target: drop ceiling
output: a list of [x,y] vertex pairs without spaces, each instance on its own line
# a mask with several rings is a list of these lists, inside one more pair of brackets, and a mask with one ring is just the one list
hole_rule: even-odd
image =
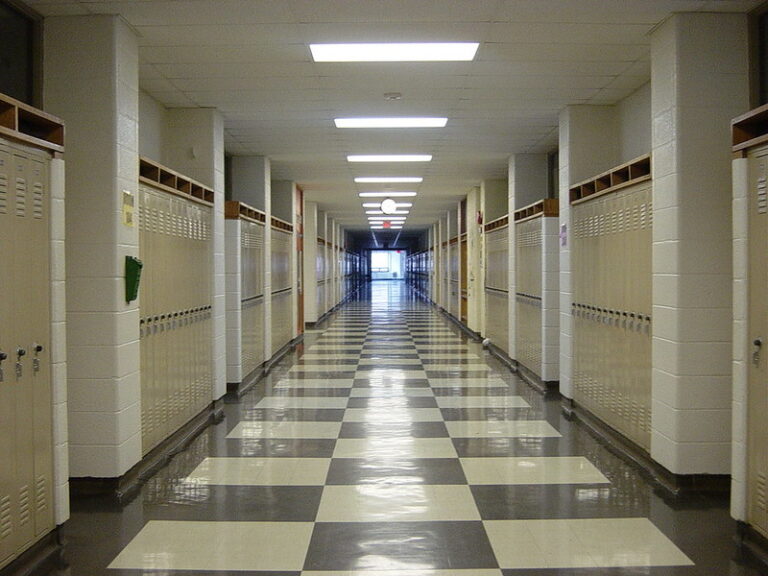
[[[413,232],[434,222],[483,179],[506,178],[509,155],[520,153],[544,153],[556,150],[558,113],[569,104],[615,104],[650,80],[649,32],[673,12],[694,11],[746,12],[760,4],[760,0],[161,0],[70,1],[28,0],[24,1],[42,15],[120,14],[140,36],[140,87],[167,107],[216,107],[224,115],[226,151],[232,155],[263,155],[271,158],[273,179],[295,180],[320,207],[349,229],[368,228],[358,192],[377,188],[352,182],[358,176],[423,176],[405,231]],[[464,63],[313,63],[309,43],[370,42],[430,42],[460,41],[481,43],[475,61]],[[358,116],[447,116],[447,128],[408,130],[342,130],[334,127],[333,118]],[[414,164],[348,164],[347,154],[433,154],[433,162]],[[385,93],[401,92],[401,100],[387,100]],[[414,189],[414,185],[396,186],[391,189]]]

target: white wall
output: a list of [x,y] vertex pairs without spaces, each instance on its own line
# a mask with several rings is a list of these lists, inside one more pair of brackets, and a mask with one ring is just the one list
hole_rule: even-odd
[[145,92],[140,90],[139,95],[139,155],[150,159],[162,164],[164,163],[163,152],[164,143],[167,137],[167,111],[165,107]]
[[651,84],[648,82],[616,105],[617,121],[620,155],[617,164],[622,164],[649,153],[651,149]]

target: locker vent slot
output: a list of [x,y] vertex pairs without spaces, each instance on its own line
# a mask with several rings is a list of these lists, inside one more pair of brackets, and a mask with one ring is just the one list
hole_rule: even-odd
[[762,474],[757,474],[756,488],[755,495],[755,501],[760,510],[766,510],[766,476]]
[[33,217],[36,219],[42,219],[43,215],[43,187],[42,183],[36,183],[33,188]]
[[11,509],[11,501],[9,496],[5,496],[0,501],[0,540],[10,536],[12,532]]
[[0,173],[0,214],[7,214],[7,207],[8,185],[8,176],[4,173]]
[[22,217],[26,217],[26,180],[23,178],[16,178],[16,201],[15,208],[16,216]]
[[29,486],[23,486],[19,492],[19,525],[23,526],[29,523],[31,519]]
[[36,482],[36,508],[37,512],[45,511],[48,507],[47,486],[47,482],[45,476],[39,476]]

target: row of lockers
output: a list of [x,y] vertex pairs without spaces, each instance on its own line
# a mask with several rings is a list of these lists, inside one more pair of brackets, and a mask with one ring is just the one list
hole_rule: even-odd
[[50,199],[49,176],[50,155],[46,152],[0,139],[0,261],[4,262],[0,276],[0,421],[0,569],[54,528],[53,503],[53,471],[51,353]]

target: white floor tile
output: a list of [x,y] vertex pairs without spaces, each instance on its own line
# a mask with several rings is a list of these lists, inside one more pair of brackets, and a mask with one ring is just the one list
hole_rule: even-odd
[[439,422],[443,421],[442,414],[439,409],[435,408],[349,408],[345,411],[344,418],[344,422],[368,422],[372,423],[401,422]]
[[419,352],[419,357],[425,359],[446,360],[450,360],[458,358],[469,359],[476,359],[481,362],[483,357],[473,352],[466,351],[465,353],[455,353],[433,352]]
[[293,408],[316,409],[342,409],[346,408],[348,400],[346,397],[291,397],[272,396],[263,398],[256,404],[255,408]]
[[507,457],[505,458],[464,458],[460,460],[469,484],[474,485],[572,484],[597,483],[609,483],[608,479],[592,464],[585,457]]
[[284,379],[279,381],[275,384],[275,388],[351,388],[354,384],[353,379]]
[[454,371],[458,372],[477,371],[483,371],[490,372],[492,369],[486,365],[482,359],[479,358],[471,364],[452,364],[448,363],[432,364],[424,364],[424,369],[432,371]]
[[345,571],[303,571],[301,576],[502,576],[501,570],[485,569],[433,570],[426,569],[422,570],[397,569],[395,570],[367,570]]
[[480,516],[468,486],[458,485],[368,485],[351,486],[328,486],[324,488],[317,517],[317,522],[401,522],[424,521],[464,521],[479,520]]
[[206,458],[185,480],[189,482],[206,485],[214,485],[267,486],[272,485],[301,486],[324,485],[331,459],[319,458],[264,458],[234,457],[232,458]]
[[340,352],[318,353],[306,353],[300,358],[305,361],[314,360],[327,360],[350,359],[358,359],[361,353],[359,352]]
[[495,437],[504,438],[533,437],[561,437],[560,433],[546,421],[541,420],[493,421],[449,421],[445,423],[450,436],[454,438],[469,438],[474,437],[491,438]]
[[294,365],[289,370],[290,373],[315,372],[348,372],[353,373],[356,369],[356,364],[304,364],[302,365]]
[[359,458],[381,460],[406,458],[457,458],[457,453],[450,438],[426,438],[377,436],[375,437],[348,439],[337,439],[333,458]]
[[494,375],[489,375],[488,377],[454,378],[441,378],[429,377],[429,383],[432,388],[469,388],[504,387],[509,385],[504,380]]
[[610,518],[606,519],[519,520],[485,521],[484,525],[499,563],[503,569],[574,568],[675,566],[690,565],[694,563],[646,518]]
[[242,438],[246,439],[267,438],[302,439],[337,439],[341,428],[341,422],[285,421],[254,421],[250,422],[239,422],[226,437],[234,439]]
[[490,408],[494,407],[513,408],[527,408],[531,406],[525,399],[519,396],[438,396],[435,400],[440,408]]
[[313,528],[313,522],[236,522],[150,521],[108,567],[112,569],[156,570],[164,572],[168,570],[253,571],[301,571]]

